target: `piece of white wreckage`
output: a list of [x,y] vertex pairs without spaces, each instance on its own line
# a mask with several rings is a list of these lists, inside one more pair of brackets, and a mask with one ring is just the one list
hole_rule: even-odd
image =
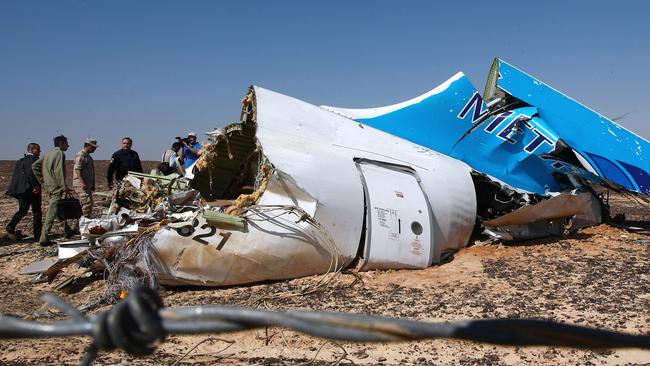
[[424,268],[443,261],[469,242],[478,218],[492,216],[500,210],[489,205],[506,191],[512,193],[508,198],[519,203],[502,210],[507,215],[486,221],[486,229],[494,235],[508,240],[562,233],[570,219],[573,229],[601,222],[601,208],[592,193],[566,192],[546,201],[517,191],[474,171],[463,162],[306,102],[258,87],[252,87],[243,102],[242,122],[212,131],[203,155],[189,172],[190,186],[200,191],[211,207],[223,206],[221,213],[206,207],[160,229],[152,240],[155,269],[161,283],[172,285],[186,284],[212,286],[222,286],[292,278],[325,273],[356,265],[363,270],[382,269]]

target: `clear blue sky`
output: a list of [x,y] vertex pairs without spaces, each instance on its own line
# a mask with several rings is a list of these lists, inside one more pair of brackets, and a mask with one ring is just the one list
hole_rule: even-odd
[[252,83],[317,104],[347,107],[375,107],[402,101],[432,89],[458,71],[464,71],[481,92],[493,57],[500,57],[610,118],[630,113],[618,123],[648,139],[650,130],[644,107],[650,105],[650,21],[650,2],[646,1],[310,1],[0,1],[0,123],[2,127],[0,159],[15,159],[22,154],[28,141],[40,142],[45,151],[51,149],[53,136],[62,133],[69,137],[71,154],[79,150],[86,135],[98,138],[100,146],[94,158],[106,159],[120,147],[120,137],[130,135],[142,159],[155,160],[174,137],[192,131],[200,133],[239,119],[240,99]]

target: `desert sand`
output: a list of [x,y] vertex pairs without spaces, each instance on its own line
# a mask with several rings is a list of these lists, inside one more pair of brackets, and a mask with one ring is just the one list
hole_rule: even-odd
[[[342,272],[320,290],[305,296],[285,296],[302,287],[318,283],[319,276],[269,283],[228,288],[164,288],[161,293],[167,306],[226,304],[277,310],[309,309],[361,313],[430,321],[448,321],[505,317],[545,319],[638,334],[650,334],[650,243],[637,242],[650,236],[606,225],[599,225],[568,236],[510,244],[481,239],[457,253],[451,262],[422,270]],[[171,336],[148,358],[134,358],[120,351],[101,353],[95,365],[122,364],[152,365],[173,364],[199,343],[180,363],[184,365],[241,364],[279,365],[323,365],[342,364],[377,365],[650,365],[650,352],[636,349],[602,350],[582,350],[548,347],[506,347],[451,340],[434,340],[388,344],[331,342],[283,329],[273,328],[229,334]],[[21,269],[32,262],[57,254],[51,249],[43,249],[29,236],[18,243],[0,239],[0,313],[28,319],[62,319],[61,313],[42,308],[41,294],[55,292],[53,283],[31,284],[32,276],[20,275]],[[0,365],[77,365],[91,339],[78,337],[52,339],[0,340]],[[628,223],[644,226],[650,225],[650,210],[635,201],[616,196],[612,204],[618,212],[626,212]],[[58,294],[74,305],[88,303],[103,291],[104,281],[97,281],[76,294]],[[18,206],[14,198],[2,195],[0,199],[0,222],[3,229]],[[0,164],[0,191],[6,191],[14,163],[3,160]],[[104,174],[107,162],[96,162],[99,190],[107,189]],[[18,227],[25,233],[31,235],[31,219],[29,214]],[[55,233],[62,234],[61,225],[55,225]]]

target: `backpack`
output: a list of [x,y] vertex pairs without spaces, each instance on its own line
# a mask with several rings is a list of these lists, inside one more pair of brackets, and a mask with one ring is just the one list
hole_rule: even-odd
[[174,173],[174,169],[171,168],[168,162],[163,162],[158,165],[158,171],[164,175],[168,175],[172,173]]

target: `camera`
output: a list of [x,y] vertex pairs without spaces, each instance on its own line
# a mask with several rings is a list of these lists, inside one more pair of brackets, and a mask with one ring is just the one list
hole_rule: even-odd
[[182,138],[178,136],[174,138],[179,142],[183,144],[190,144],[189,138],[185,137],[187,138]]

